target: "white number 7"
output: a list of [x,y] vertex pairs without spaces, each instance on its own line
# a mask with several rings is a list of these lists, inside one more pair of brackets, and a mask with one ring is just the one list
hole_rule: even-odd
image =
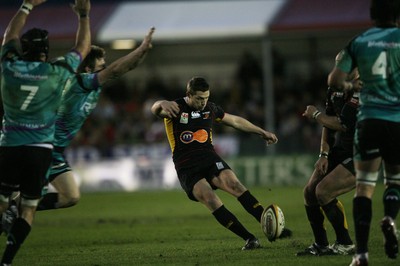
[[38,86],[35,86],[21,85],[21,88],[19,88],[23,91],[29,91],[29,93],[25,100],[20,108],[20,110],[26,110],[36,94],[39,88]]
[[387,77],[387,53],[386,51],[382,51],[374,63],[372,67],[372,74],[377,75],[381,75],[383,79],[386,79]]

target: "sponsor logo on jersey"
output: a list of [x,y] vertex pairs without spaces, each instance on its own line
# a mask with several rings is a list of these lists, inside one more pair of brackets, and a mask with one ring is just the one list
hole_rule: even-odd
[[194,141],[196,141],[200,143],[203,143],[207,141],[208,137],[208,133],[206,130],[202,129],[200,129],[195,132],[189,131],[185,131],[181,133],[180,138],[181,142],[188,144]]
[[206,111],[208,112],[203,112],[203,119],[209,119],[210,117],[210,111]]
[[189,113],[188,115],[188,113],[182,112],[180,119],[180,123],[185,124],[189,123],[188,122]]
[[98,103],[92,103],[94,104],[87,102],[86,102],[80,107],[82,108],[80,108],[82,112],[86,115],[88,115],[93,111],[97,104]]
[[14,77],[29,80],[36,80],[34,81],[41,80],[46,80],[48,79],[48,75],[33,75],[28,73],[14,72]]
[[200,118],[201,115],[200,114],[198,111],[192,111],[191,114],[191,118],[193,119]]

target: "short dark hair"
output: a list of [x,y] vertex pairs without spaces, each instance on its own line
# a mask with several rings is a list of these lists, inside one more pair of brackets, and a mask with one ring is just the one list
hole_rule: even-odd
[[24,33],[21,37],[20,40],[22,52],[22,56],[24,60],[33,61],[40,61],[42,54],[46,54],[46,59],[48,58],[49,50],[49,46],[48,31],[43,29],[37,28],[32,28]]
[[85,68],[88,67],[94,71],[96,59],[104,58],[106,53],[104,49],[100,47],[95,45],[91,45],[91,49],[87,56],[85,58],[81,63],[78,68],[78,73],[81,73],[86,72]]
[[400,16],[400,0],[371,0],[370,11],[370,15],[371,19],[379,23],[386,22],[397,22]]
[[203,91],[201,92],[207,91],[210,89],[209,85],[206,80],[202,77],[194,77],[188,81],[187,86],[187,93],[191,94],[192,95],[197,91]]

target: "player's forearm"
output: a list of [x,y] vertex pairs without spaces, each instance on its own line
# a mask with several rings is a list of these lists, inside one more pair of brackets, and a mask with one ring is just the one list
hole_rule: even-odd
[[127,55],[117,60],[107,67],[108,68],[110,72],[109,79],[114,79],[118,78],[124,74],[136,68],[141,61],[141,58],[145,55],[146,51],[146,50],[139,47]]
[[335,89],[336,90],[340,91],[351,90],[355,87],[352,81],[349,81],[349,74],[348,74],[344,72],[340,69],[336,67],[334,67],[334,68],[328,76],[328,86]]
[[328,130],[325,128],[322,129],[322,130],[320,146],[320,154],[328,154],[330,150],[330,146],[328,140],[329,136]]
[[11,20],[6,29],[3,40],[3,45],[11,40],[15,39],[19,39],[20,34],[26,22],[28,14],[33,7],[28,11],[29,6],[28,4],[28,7],[23,7],[27,5],[25,4],[20,8]]
[[243,132],[250,133],[258,134],[259,135],[263,135],[264,130],[257,126],[252,123],[246,119],[238,116],[235,116],[231,125],[234,128]]
[[329,116],[325,114],[322,113],[315,117],[315,120],[320,124],[333,130],[338,131],[345,131],[345,130],[339,120],[336,116]]
[[82,11],[79,15],[78,13],[78,18],[79,22],[77,31],[76,38],[75,50],[81,54],[82,58],[85,58],[89,52],[90,51],[91,41],[90,21],[89,16],[89,11]]

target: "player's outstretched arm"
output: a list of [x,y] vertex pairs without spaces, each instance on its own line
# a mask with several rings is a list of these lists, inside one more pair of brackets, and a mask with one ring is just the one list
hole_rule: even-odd
[[226,112],[221,122],[236,129],[245,132],[252,133],[260,135],[264,140],[266,140],[268,145],[277,143],[278,139],[275,134],[267,131],[255,125],[246,119],[239,116],[234,115],[227,113]]
[[76,40],[74,49],[81,54],[82,58],[85,58],[90,51],[91,41],[90,21],[89,16],[91,5],[90,0],[75,0],[75,3],[71,5],[72,10],[77,14],[78,18],[78,27],[76,35]]
[[7,27],[5,32],[4,34],[3,41],[2,45],[3,45],[12,40],[18,40],[21,32],[26,22],[27,17],[34,7],[35,7],[45,2],[47,0],[25,0],[20,8],[11,20]]
[[118,78],[124,74],[137,67],[137,66],[143,59],[146,54],[152,47],[151,43],[153,34],[156,28],[152,27],[147,34],[144,39],[140,46],[125,56],[120,58],[112,63],[112,64],[103,70],[98,74],[98,80],[100,85],[104,85],[107,81]]

